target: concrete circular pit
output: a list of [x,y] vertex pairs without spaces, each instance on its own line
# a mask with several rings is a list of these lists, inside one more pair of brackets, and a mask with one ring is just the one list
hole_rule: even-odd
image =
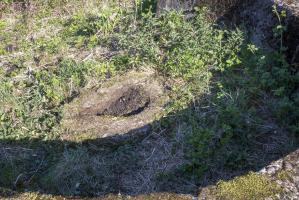
[[135,132],[142,133],[147,132],[151,124],[163,110],[164,106],[168,102],[168,97],[161,82],[161,80],[153,71],[139,72],[133,71],[124,75],[113,78],[102,85],[93,89],[86,89],[81,92],[80,96],[70,103],[65,106],[62,124],[63,128],[68,131],[62,135],[62,138],[68,140],[82,140],[86,138],[91,139],[120,135]]

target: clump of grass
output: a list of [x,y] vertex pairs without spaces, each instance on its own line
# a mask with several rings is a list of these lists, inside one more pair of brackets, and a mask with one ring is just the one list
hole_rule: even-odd
[[279,198],[275,195],[279,195],[283,190],[274,182],[268,179],[266,176],[254,173],[249,173],[248,175],[242,176],[226,182],[222,181],[217,184],[217,196],[222,199],[233,200],[252,200],[250,199],[262,200],[269,197],[274,198]]
[[74,44],[78,47],[87,46],[92,47],[96,46],[99,42],[103,42],[105,37],[107,37],[113,31],[117,24],[119,20],[119,15],[118,10],[109,9],[107,10],[102,10],[101,14],[83,13],[77,13],[64,25],[66,28],[64,32],[64,35],[69,42]]

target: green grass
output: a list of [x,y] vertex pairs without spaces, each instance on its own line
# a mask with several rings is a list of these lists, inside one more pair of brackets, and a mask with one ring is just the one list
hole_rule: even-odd
[[[156,18],[152,12],[155,10],[150,1],[138,2],[137,8],[128,3],[127,8],[115,2],[105,3],[90,1],[85,5],[79,1],[51,1],[44,5],[34,1],[36,10],[27,14],[27,22],[22,21],[24,13],[14,12],[7,7],[4,18],[0,22],[0,32],[1,36],[0,55],[6,64],[0,70],[0,141],[14,141],[28,139],[30,147],[37,148],[31,139],[37,139],[43,142],[57,140],[66,131],[59,126],[64,105],[79,95],[81,90],[91,85],[99,86],[110,77],[132,70],[153,69],[162,76],[164,82],[171,82],[170,101],[154,129],[165,129],[173,139],[179,128],[173,124],[185,124],[186,158],[189,162],[178,172],[193,179],[196,184],[200,184],[203,176],[210,168],[218,165],[230,170],[250,169],[259,165],[249,159],[253,152],[262,152],[256,142],[271,137],[276,137],[274,133],[282,130],[285,135],[296,142],[299,130],[299,96],[298,89],[299,79],[298,72],[287,63],[281,51],[266,52],[256,47],[248,41],[244,30],[237,28],[233,30],[221,28],[209,19],[207,9],[198,9],[194,18],[186,20],[182,13],[173,11]],[[46,165],[35,177],[36,184],[48,182],[50,190],[56,192],[65,186],[75,187],[78,181],[75,166],[79,167],[81,178],[85,180],[85,190],[92,190],[96,185],[102,183],[96,181],[103,175],[95,174],[101,169],[93,168],[90,172],[87,168],[93,165],[89,147],[79,146],[77,151],[66,147],[60,152],[51,149],[49,144],[47,148]],[[32,171],[32,165],[25,159],[17,159],[7,166],[7,159],[1,159],[0,164],[5,170],[5,175],[0,177],[0,184],[10,187],[21,171]],[[237,195],[235,199],[239,198],[243,190],[236,192],[227,191],[225,182],[218,186],[229,195]],[[67,195],[78,195],[76,188],[68,188]],[[10,53],[5,48],[11,43],[18,47]],[[86,159],[84,166],[80,165],[82,153]],[[95,55],[95,49],[100,49],[100,56]],[[260,187],[257,195],[265,195]],[[266,180],[262,179],[262,184],[268,184]],[[65,177],[63,180],[59,178],[62,173]],[[273,187],[269,185],[266,194]],[[232,182],[239,184],[242,179]],[[260,178],[252,175],[254,180]],[[11,21],[9,17],[16,19]]]

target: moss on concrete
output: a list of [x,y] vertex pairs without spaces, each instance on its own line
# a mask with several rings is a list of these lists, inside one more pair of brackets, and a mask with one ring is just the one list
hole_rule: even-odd
[[278,195],[282,193],[282,188],[278,186],[279,185],[272,181],[267,177],[256,173],[248,173],[250,174],[244,176],[238,177],[230,181],[224,182],[225,181],[220,181],[217,185],[217,194],[218,198],[228,200],[246,200],[257,199],[255,200],[264,199],[270,197],[274,198]]

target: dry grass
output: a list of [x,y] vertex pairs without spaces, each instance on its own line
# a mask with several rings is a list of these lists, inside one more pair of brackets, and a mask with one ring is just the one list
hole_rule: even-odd
[[[185,134],[181,127],[176,133],[175,137],[171,138],[163,132],[154,132],[142,139],[130,144],[124,144],[121,146],[112,148],[101,145],[93,145],[87,148],[81,148],[65,151],[63,155],[55,165],[52,171],[47,177],[47,182],[53,187],[53,191],[57,192],[61,194],[68,195],[79,193],[81,195],[104,195],[108,193],[117,193],[134,195],[143,194],[147,194],[158,191],[175,191],[179,193],[188,191],[195,192],[197,187],[183,178],[177,177],[172,177],[174,181],[170,184],[169,182],[158,178],[162,176],[172,175],[175,171],[188,162],[184,157],[184,152],[185,144],[184,140]],[[91,153],[91,149],[96,152],[96,154]]]
[[50,195],[44,195],[37,193],[25,193],[23,194],[7,198],[3,198],[3,200],[70,200],[74,199],[79,200],[126,200],[193,200],[192,196],[187,195],[183,195],[166,193],[158,193],[145,195],[131,196],[127,196],[119,195],[115,194],[115,195],[111,194],[104,197],[92,198],[88,198],[70,197],[66,197]]

